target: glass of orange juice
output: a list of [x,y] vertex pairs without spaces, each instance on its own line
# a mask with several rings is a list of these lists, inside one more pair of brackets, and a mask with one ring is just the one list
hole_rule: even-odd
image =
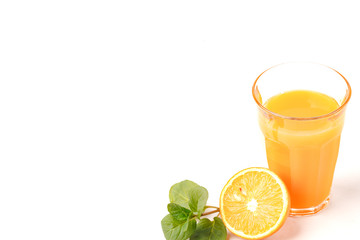
[[313,63],[291,62],[277,65],[266,70],[256,79],[252,89],[253,96],[258,106],[259,124],[265,138],[266,151],[269,169],[278,174],[285,183],[290,193],[291,205],[290,215],[294,216],[311,215],[316,213],[326,207],[328,203],[339,148],[340,138],[344,122],[345,110],[351,95],[351,89],[347,80],[337,71],[329,67],[319,64]]

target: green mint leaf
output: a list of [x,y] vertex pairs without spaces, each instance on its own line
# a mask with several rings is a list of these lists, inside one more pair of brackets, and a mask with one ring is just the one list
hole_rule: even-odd
[[214,221],[210,221],[209,219],[205,218],[201,219],[197,226],[195,233],[191,236],[190,240],[226,240],[227,235],[227,231],[221,219],[215,216]]
[[190,209],[189,205],[191,190],[194,188],[199,186],[199,185],[193,182],[188,180],[185,180],[181,182],[175,184],[171,187],[169,195],[170,201],[171,203],[175,203],[185,208]]
[[168,203],[168,210],[172,217],[176,220],[181,221],[185,221],[190,217],[193,215],[191,211],[185,208],[180,206],[180,205],[174,203],[170,203],[169,205]]
[[167,214],[162,220],[161,223],[163,232],[167,240],[185,240],[187,239],[195,232],[196,228],[196,220],[194,219],[189,218],[184,221],[179,221],[173,218],[171,214]]
[[205,208],[208,198],[208,192],[205,188],[200,186],[195,186],[197,187],[192,188],[189,194],[190,197],[188,205],[189,205],[191,211],[193,211],[200,219],[201,214],[204,212]]

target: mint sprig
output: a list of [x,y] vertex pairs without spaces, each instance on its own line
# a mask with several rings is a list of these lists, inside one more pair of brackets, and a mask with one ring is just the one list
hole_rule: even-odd
[[[208,198],[208,191],[203,187],[189,180],[186,180],[175,184],[171,188],[169,194],[170,202],[167,207],[169,214],[164,217],[161,222],[162,228],[164,235],[167,240],[185,240],[190,238],[190,240],[226,240],[227,232],[221,218],[216,217],[212,220],[203,217],[220,211],[218,207],[206,206]],[[216,210],[205,212],[206,208],[215,208]]]

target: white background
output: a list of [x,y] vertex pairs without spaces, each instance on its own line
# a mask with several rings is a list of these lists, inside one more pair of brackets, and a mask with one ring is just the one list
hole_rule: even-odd
[[217,205],[221,189],[230,177],[241,169],[254,166],[267,166],[263,138],[257,124],[256,106],[251,96],[251,86],[256,77],[265,69],[281,62],[297,60],[313,61],[329,65],[342,73],[352,85],[353,95],[349,105],[333,187],[332,202],[326,210],[314,217],[292,218],[270,239],[309,239],[348,238],[358,233],[360,208],[359,122],[357,115],[360,104],[359,93],[360,66],[359,29],[360,17],[356,1],[187,1],[156,0],[136,1],[14,1],[0,2],[0,239],[164,239],[159,221],[167,214],[168,192],[171,185],[188,178],[207,188],[210,195],[208,204]]

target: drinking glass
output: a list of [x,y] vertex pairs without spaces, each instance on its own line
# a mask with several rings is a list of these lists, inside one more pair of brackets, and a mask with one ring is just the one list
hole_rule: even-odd
[[[290,216],[312,215],[326,207],[329,201],[330,192],[338,153],[341,133],[343,127],[346,107],[351,95],[351,88],[344,76],[334,69],[324,65],[314,63],[292,62],[277,65],[268,69],[259,75],[253,85],[252,91],[254,99],[258,106],[258,116],[260,128],[265,138],[266,152],[269,169],[275,172],[285,183],[290,193],[291,205]],[[320,116],[302,117],[285,116],[271,111],[265,107],[267,102],[271,97],[293,90],[307,90],[321,93],[333,98],[339,106],[336,110]],[[291,101],[285,104],[293,104]]]

